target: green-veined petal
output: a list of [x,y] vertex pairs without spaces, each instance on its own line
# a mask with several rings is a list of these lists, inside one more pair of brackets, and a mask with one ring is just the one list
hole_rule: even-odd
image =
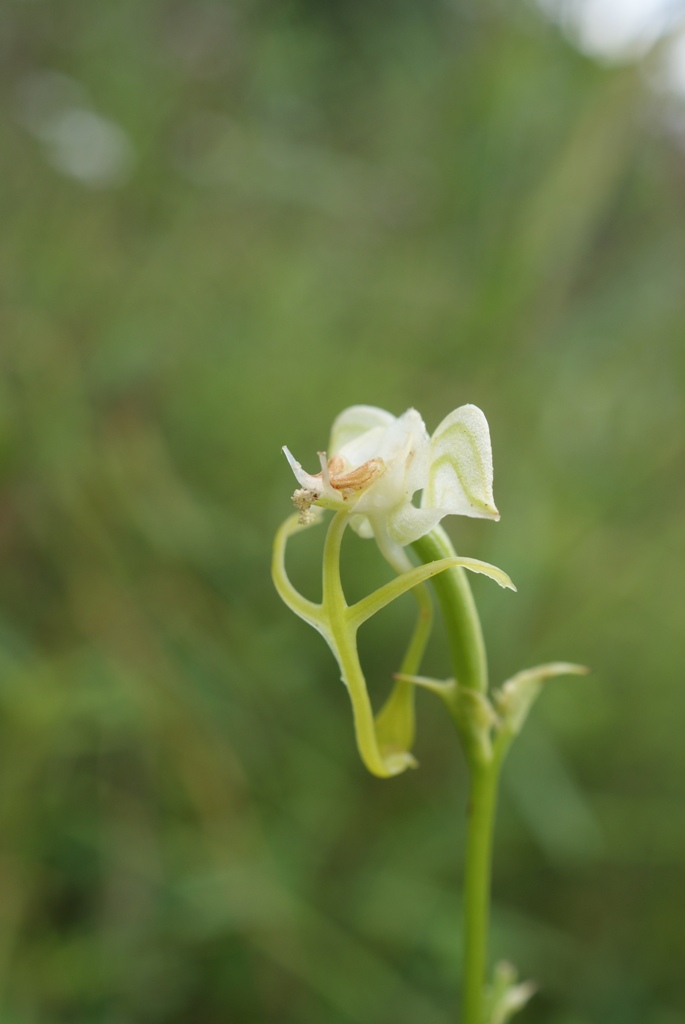
[[492,451],[488,423],[482,411],[474,405],[464,405],[447,416],[437,428],[431,440],[431,462],[421,507],[440,509],[446,514],[456,514],[499,520],[499,514],[494,503]]

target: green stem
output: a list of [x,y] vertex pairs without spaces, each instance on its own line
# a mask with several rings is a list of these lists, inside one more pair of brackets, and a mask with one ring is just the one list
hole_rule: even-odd
[[494,758],[488,764],[472,765],[469,799],[464,894],[464,961],[462,985],[462,1013],[461,1024],[484,1024],[484,993],[487,965],[491,875],[492,846],[500,763],[499,758]]
[[[432,582],[444,616],[456,680],[461,686],[487,692],[488,684],[486,652],[479,618],[465,571],[460,568],[455,568],[433,577]],[[455,552],[447,535],[440,526],[412,544],[422,562],[430,562],[454,556]]]
[[[465,702],[458,702],[459,690],[472,689],[486,697],[488,689],[487,660],[481,625],[465,571],[457,566],[433,578],[432,582],[444,616],[457,686],[454,690],[454,699],[448,702],[463,740],[470,771],[470,781],[464,887],[463,937],[464,947],[461,1024],[486,1024],[484,1000],[487,964],[492,850],[497,791],[501,758],[495,754],[486,755],[482,744],[467,743],[471,728],[476,735],[476,723],[468,716],[464,719]],[[446,558],[454,554],[450,540],[440,527],[413,544],[419,557],[424,561]]]

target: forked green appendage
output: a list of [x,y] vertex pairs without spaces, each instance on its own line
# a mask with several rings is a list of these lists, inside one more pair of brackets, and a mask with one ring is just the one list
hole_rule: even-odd
[[[318,604],[303,597],[290,582],[285,567],[285,553],[288,539],[303,528],[293,515],[280,528],[275,539],[272,569],[275,586],[282,600],[298,615],[319,631],[327,641],[339,665],[342,678],[350,693],[358,748],[364,764],[375,776],[386,777],[398,774],[416,763],[409,749],[414,740],[414,709],[411,685],[402,680],[397,681],[390,696],[378,715],[374,715],[358,655],[356,634],[362,624],[394,600],[431,578],[454,567],[463,567],[489,576],[503,586],[513,588],[510,578],[499,569],[474,559],[450,556],[410,569],[352,606],[347,605],[340,576],[340,548],[349,517],[342,511],[331,518],[324,547],[322,603]],[[420,606],[419,620],[402,666],[406,675],[417,670],[428,636],[430,622],[425,603]]]

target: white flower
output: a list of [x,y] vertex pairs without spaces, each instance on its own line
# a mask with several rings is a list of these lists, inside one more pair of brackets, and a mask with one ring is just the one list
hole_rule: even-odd
[[[292,497],[303,524],[313,519],[312,506],[349,511],[351,525],[361,537],[375,537],[386,556],[424,536],[449,513],[499,520],[492,492],[492,454],[488,424],[482,411],[473,405],[465,405],[449,413],[430,438],[420,414],[412,408],[399,417],[373,406],[354,406],[342,411],[333,424],[328,453],[319,452],[321,473],[308,474],[285,447],[285,453],[300,486]],[[414,505],[412,500],[417,491],[423,491],[420,508]]]

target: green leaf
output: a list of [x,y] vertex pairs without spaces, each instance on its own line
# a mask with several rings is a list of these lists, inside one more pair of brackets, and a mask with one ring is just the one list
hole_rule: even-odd
[[512,737],[519,733],[533,704],[538,697],[544,683],[548,679],[563,675],[586,675],[590,669],[580,665],[562,662],[556,662],[542,665],[519,672],[504,683],[494,695],[494,703],[501,720],[500,730],[502,734]]
[[349,608],[350,619],[357,627],[392,601],[423,582],[449,569],[460,567],[488,576],[504,588],[516,590],[515,586],[508,575],[502,570],[491,564],[476,559],[454,556],[423,564],[399,576]]

